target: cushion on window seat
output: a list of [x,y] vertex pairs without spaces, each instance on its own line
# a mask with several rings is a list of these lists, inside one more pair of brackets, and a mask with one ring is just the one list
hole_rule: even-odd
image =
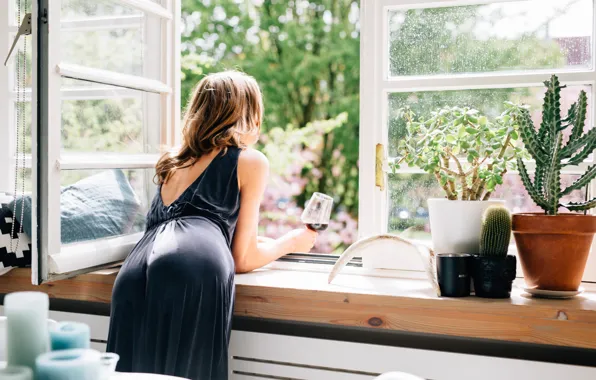
[[[138,220],[138,214],[141,206],[139,201],[123,171],[118,169],[105,171],[81,180],[72,185],[62,188],[60,201],[61,223],[61,238],[62,244],[74,243],[128,234]],[[31,236],[31,196],[25,195],[22,203],[21,198],[17,199],[17,223],[22,222],[26,241],[29,242],[28,236]],[[0,260],[4,265],[17,266],[30,266],[31,262],[30,249],[27,256],[23,254],[23,260],[18,261],[6,259],[14,257],[6,253],[4,260],[2,254],[2,246],[6,245],[4,235],[0,235]],[[6,206],[12,218],[12,213],[14,202],[10,201]],[[20,222],[21,207],[24,203],[24,217]],[[8,228],[8,235],[11,228],[0,225],[2,233]],[[18,260],[19,253],[13,254]]]
[[[20,228],[20,223],[13,220],[13,210],[11,206],[13,199],[11,196],[0,194],[0,276],[14,267],[30,267],[31,263],[31,250],[30,239],[25,233],[21,233],[21,238],[17,247],[17,234]],[[14,232],[11,237],[13,230],[13,222],[15,223],[14,228]],[[11,239],[12,237],[12,248],[11,245]]]

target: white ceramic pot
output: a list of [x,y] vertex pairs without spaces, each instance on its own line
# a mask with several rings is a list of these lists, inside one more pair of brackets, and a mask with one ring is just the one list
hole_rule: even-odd
[[500,200],[478,201],[471,201],[451,200],[434,198],[428,200],[430,224],[433,246],[435,253],[462,253],[475,254],[479,253],[480,233],[481,229],[482,215],[487,208],[493,205],[504,205],[506,201]]

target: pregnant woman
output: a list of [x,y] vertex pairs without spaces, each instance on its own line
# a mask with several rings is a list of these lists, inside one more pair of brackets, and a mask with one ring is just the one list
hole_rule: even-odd
[[115,282],[112,299],[110,327],[107,350],[121,355],[117,370],[123,372],[144,372],[178,376],[198,380],[228,379],[228,351],[234,302],[234,275],[261,267],[290,252],[308,252],[316,240],[316,233],[307,229],[294,230],[276,240],[257,237],[260,203],[268,178],[268,162],[264,155],[249,147],[258,141],[263,110],[260,88],[253,78],[238,72],[229,71],[207,76],[197,86],[187,107],[183,123],[183,142],[179,149],[162,157],[156,167],[158,190],[147,216],[146,232],[124,263]]

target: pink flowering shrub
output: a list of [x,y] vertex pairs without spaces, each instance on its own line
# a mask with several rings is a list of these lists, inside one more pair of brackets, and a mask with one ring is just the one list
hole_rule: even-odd
[[[341,126],[345,122],[346,114],[341,114],[334,119],[310,123],[303,128],[295,128],[288,126],[285,130],[280,128],[273,128],[261,137],[262,151],[268,156],[270,163],[270,183],[267,188],[261,206],[261,211],[259,227],[259,234],[267,237],[276,238],[295,228],[304,228],[300,218],[304,205],[297,204],[295,198],[303,192],[308,179],[301,175],[305,167],[310,167],[309,163],[315,162],[321,159],[322,139],[323,134]],[[328,229],[320,233],[315,246],[311,252],[318,253],[340,253],[357,238],[357,219],[343,210],[340,204],[336,208],[332,215]],[[308,177],[313,178],[322,175],[315,170],[308,171]]]

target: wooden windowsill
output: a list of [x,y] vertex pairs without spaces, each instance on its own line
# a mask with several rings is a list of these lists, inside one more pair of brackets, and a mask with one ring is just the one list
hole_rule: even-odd
[[[263,269],[250,273],[237,276],[235,316],[239,316],[389,330],[473,338],[495,339],[502,341],[544,344],[559,346],[596,349],[596,292],[588,291],[570,300],[549,300],[532,298],[526,295],[516,286],[510,300],[491,300],[474,297],[460,298],[437,298],[428,281],[347,274],[340,274],[332,284],[327,284],[327,273],[270,269]],[[40,290],[46,292],[53,298],[104,303],[110,303],[112,287],[116,273],[95,273],[34,287],[30,281],[30,269],[16,269],[0,277],[0,294],[23,290]]]

